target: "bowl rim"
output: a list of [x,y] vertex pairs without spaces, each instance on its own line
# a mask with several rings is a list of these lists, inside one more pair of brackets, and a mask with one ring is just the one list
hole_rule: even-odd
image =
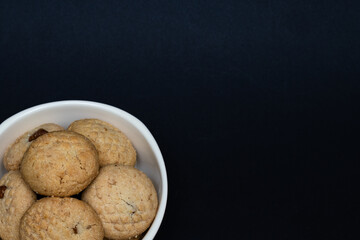
[[149,240],[154,238],[159,229],[164,216],[167,203],[168,193],[168,185],[167,174],[164,160],[162,154],[158,145],[156,141],[151,133],[145,125],[138,119],[136,117],[125,111],[116,107],[103,103],[85,100],[64,100],[60,101],[57,101],[45,103],[33,106],[23,110],[11,116],[3,121],[0,125],[0,135],[13,123],[31,113],[44,110],[50,108],[61,106],[72,106],[70,105],[87,106],[100,108],[113,113],[122,117],[127,121],[131,123],[142,133],[144,137],[151,147],[154,152],[156,158],[158,162],[159,167],[162,186],[161,185],[162,193],[159,200],[160,204],[159,204],[156,216],[152,223],[143,240]]

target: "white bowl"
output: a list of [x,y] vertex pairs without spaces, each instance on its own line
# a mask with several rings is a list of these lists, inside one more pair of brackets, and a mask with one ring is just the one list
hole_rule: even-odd
[[152,135],[143,123],[133,116],[124,111],[109,105],[87,101],[58,101],[35,106],[20,112],[5,120],[0,126],[0,178],[7,172],[2,163],[4,153],[10,144],[19,136],[30,129],[44,123],[56,123],[66,128],[69,124],[75,120],[86,118],[96,118],[104,120],[112,124],[120,129],[125,133],[132,142],[137,152],[137,162],[136,167],[147,174],[147,175],[153,182],[158,194],[159,202],[159,206],[157,214],[150,228],[142,240],[150,240],[154,238],[159,228],[164,215],[167,199],[168,187],[166,170],[162,155],[158,146]]

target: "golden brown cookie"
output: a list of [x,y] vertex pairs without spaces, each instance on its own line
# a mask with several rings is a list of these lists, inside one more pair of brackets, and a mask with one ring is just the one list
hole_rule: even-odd
[[97,175],[99,171],[98,154],[93,144],[84,136],[74,132],[68,131],[58,131],[45,134],[34,140],[24,155],[21,165],[20,171],[24,179],[34,191],[40,194],[48,196],[59,196],[61,197],[74,195],[86,188]]
[[72,122],[68,129],[79,133],[85,136],[91,140],[97,149],[99,153],[99,159],[101,167],[106,165],[113,164],[120,164],[132,166],[135,166],[136,160],[136,152],[130,141],[125,134],[118,129],[112,125],[106,122],[96,119],[83,119]]
[[24,215],[21,220],[20,229],[20,235],[22,240],[65,240],[63,239],[72,240],[102,240],[104,236],[104,231],[100,220],[98,216],[95,212],[89,205],[82,201],[74,198],[68,198],[48,197],[40,200],[33,204]]
[[13,170],[18,170],[22,159],[24,154],[33,140],[34,140],[41,135],[50,132],[63,130],[63,127],[60,126],[52,123],[48,123],[39,126],[27,132],[21,136],[9,147],[4,155],[3,160],[4,165],[5,167],[8,171]]
[[20,220],[29,207],[36,201],[36,195],[24,181],[21,176],[20,171],[10,171],[3,176],[0,180],[0,239],[7,240],[20,240],[19,232]]
[[141,234],[150,226],[156,214],[158,205],[157,193],[150,179],[141,171],[129,166],[117,165],[109,165],[100,169],[99,175],[86,190],[82,193],[82,200],[90,204],[99,215],[105,231],[105,237],[112,239],[127,239]]

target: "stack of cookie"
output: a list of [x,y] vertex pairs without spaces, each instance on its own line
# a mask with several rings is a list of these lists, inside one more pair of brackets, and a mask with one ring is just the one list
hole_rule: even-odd
[[134,167],[136,162],[136,152],[129,139],[118,129],[109,123],[96,119],[83,119],[71,123],[67,130],[55,124],[45,124],[31,130],[20,137],[12,144],[4,155],[3,162],[5,167],[9,172],[0,179],[0,238],[4,240],[31,239],[120,239],[140,239],[155,217],[158,205],[157,193],[150,179],[142,172]]

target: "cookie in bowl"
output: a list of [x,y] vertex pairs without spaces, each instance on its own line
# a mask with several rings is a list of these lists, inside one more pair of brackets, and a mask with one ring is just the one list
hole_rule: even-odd
[[4,167],[9,171],[12,170],[18,170],[22,159],[24,154],[30,145],[33,140],[42,135],[49,132],[64,130],[64,128],[56,124],[52,123],[47,123],[39,126],[23,134],[23,135],[16,139],[14,143],[8,148],[4,155],[3,160]]
[[82,193],[82,199],[90,205],[99,215],[105,231],[105,237],[111,239],[128,239],[135,238],[143,233],[151,224],[157,212],[158,202],[157,194],[152,182],[143,172],[133,167],[121,165],[109,165],[100,169],[99,175],[86,190]]
[[86,188],[97,175],[99,170],[98,153],[93,144],[84,136],[74,132],[68,131],[56,131],[41,136],[32,142],[29,148],[25,153],[20,167],[20,171],[24,179],[35,192],[42,195],[64,197],[77,194]]
[[99,153],[99,157],[100,167],[105,166],[111,164],[119,164],[131,166],[135,166],[136,160],[136,153],[135,149],[132,144],[128,138],[124,133],[114,126],[104,121],[97,119],[83,119],[72,122],[67,129],[81,134],[90,139],[93,143],[97,149]]
[[21,220],[20,227],[20,235],[22,240],[28,240],[37,239],[42,240],[55,239],[98,240],[102,240],[104,236],[104,231],[102,225],[98,216],[95,212],[89,205],[82,201],[74,198],[47,197],[39,200],[30,207]]
[[21,219],[24,214],[28,209],[36,200],[36,195],[24,181],[21,176],[20,171],[10,171],[3,176],[0,180],[0,239],[5,240],[19,240],[19,228]]

